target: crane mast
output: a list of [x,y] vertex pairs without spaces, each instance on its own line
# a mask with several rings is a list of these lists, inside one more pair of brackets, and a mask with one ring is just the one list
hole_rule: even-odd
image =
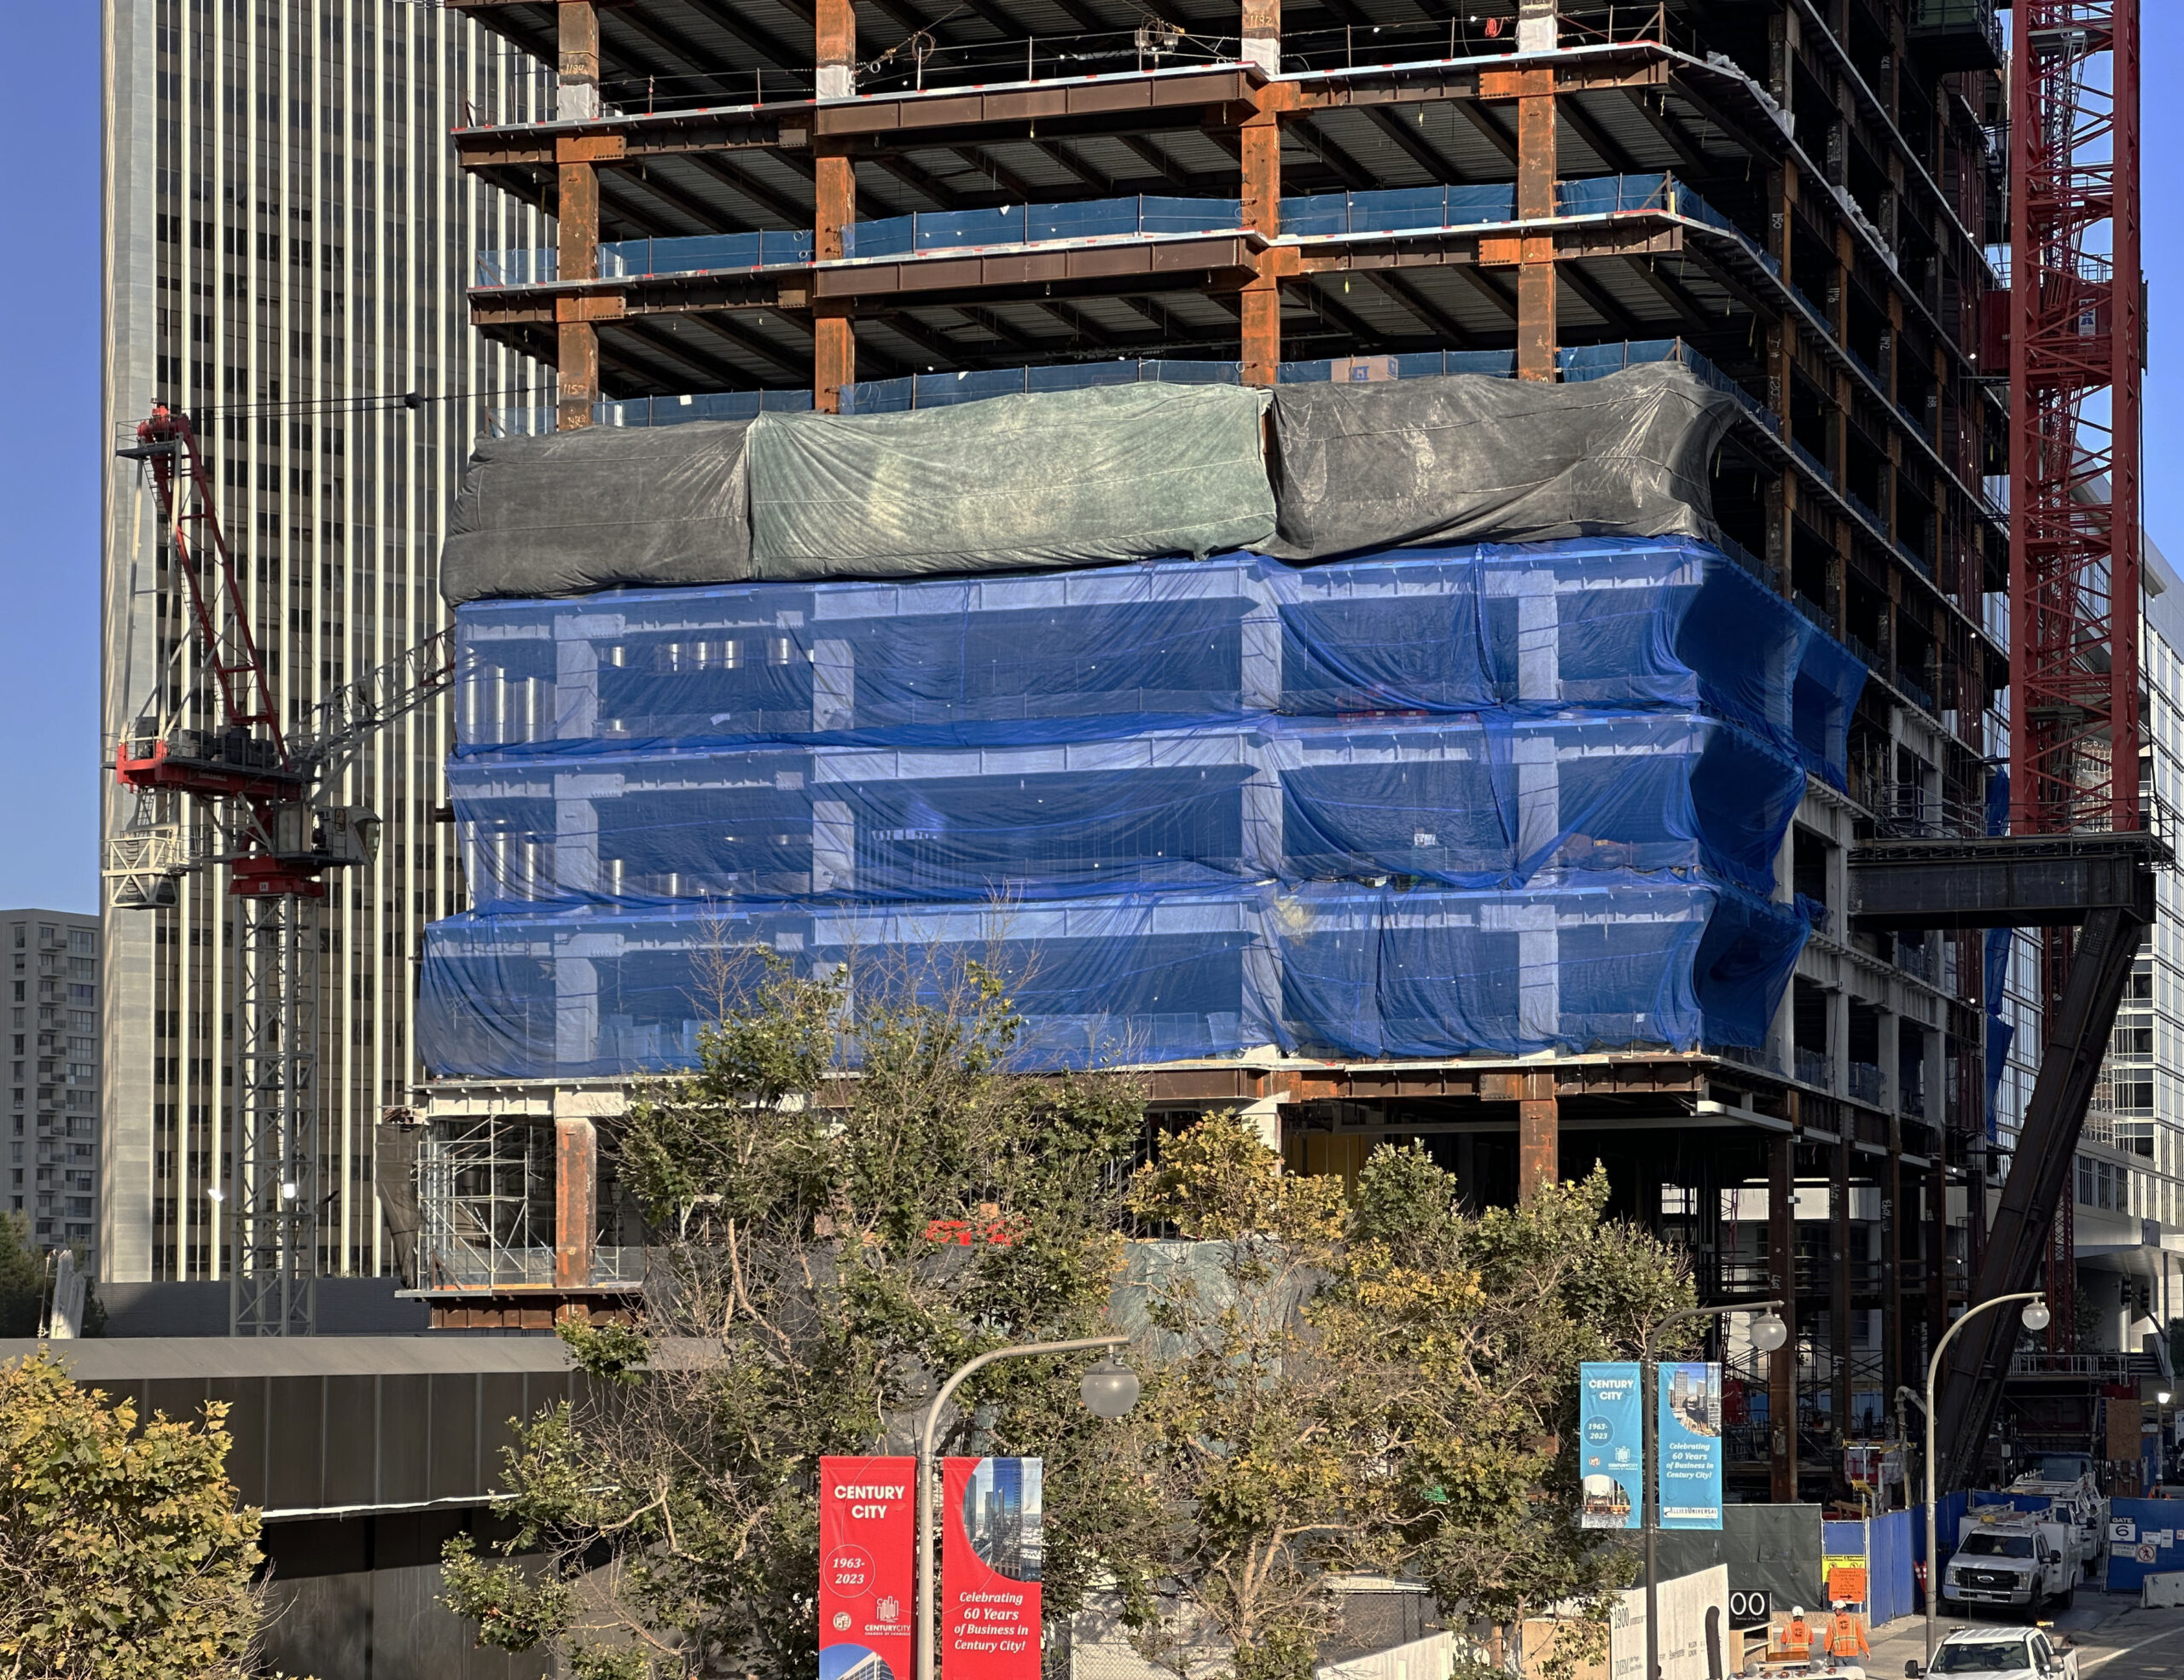
[[[309,1334],[315,1328],[320,1234],[318,1053],[321,949],[317,917],[328,871],[368,863],[375,853],[380,821],[367,807],[333,804],[349,759],[369,734],[446,688],[451,675],[451,639],[442,631],[378,670],[324,696],[293,737],[284,730],[192,421],[159,405],[119,455],[141,462],[154,491],[164,542],[183,596],[189,631],[176,655],[194,654],[196,677],[171,709],[163,681],[115,745],[113,775],[136,799],[130,822],[107,839],[103,869],[113,909],[166,910],[179,903],[179,881],[196,871],[224,866],[229,887],[232,1084],[228,1118],[227,1183],[215,1190],[227,1225],[232,1335]],[[219,720],[210,729],[183,723],[193,697]]]

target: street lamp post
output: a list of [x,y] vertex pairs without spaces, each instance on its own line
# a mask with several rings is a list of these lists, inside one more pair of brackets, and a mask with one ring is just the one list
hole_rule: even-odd
[[1943,1582],[1937,1554],[1936,1470],[1935,1388],[1943,1354],[1955,1334],[1980,1313],[2010,1302],[2025,1301],[2021,1320],[2025,1328],[2036,1331],[2046,1328],[2051,1316],[2040,1291],[2001,1295],[1969,1307],[1942,1336],[1930,1359],[1924,1396],[1925,1427],[1926,1555],[1926,1666],[1931,1671],[1937,1643],[1937,1602]]
[[1674,1323],[1746,1311],[1761,1315],[1751,1328],[1753,1345],[1762,1353],[1771,1353],[1787,1341],[1787,1326],[1776,1311],[1783,1304],[1778,1300],[1684,1309],[1649,1327],[1641,1337],[1641,1509],[1644,1539],[1644,1576],[1647,1634],[1646,1669],[1647,1680],[1662,1680],[1658,1656],[1657,1536],[1659,1517],[1658,1455],[1658,1370],[1653,1351],[1656,1337]]
[[[1113,1335],[1062,1341],[1023,1344],[991,1350],[967,1362],[948,1378],[926,1410],[919,1434],[916,1468],[918,1490],[916,1556],[917,1617],[915,1631],[916,1680],[933,1680],[938,1636],[935,1627],[934,1507],[932,1466],[935,1437],[942,1409],[962,1382],[983,1368],[1001,1360],[1114,1348],[1128,1344],[1128,1336]],[[1085,1373],[1079,1389],[1086,1407],[1101,1418],[1119,1418],[1134,1406],[1140,1392],[1137,1376],[1111,1357]]]

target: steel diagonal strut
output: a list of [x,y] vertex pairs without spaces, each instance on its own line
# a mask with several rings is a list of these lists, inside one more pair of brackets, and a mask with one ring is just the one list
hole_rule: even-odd
[[[2059,1202],[2067,1193],[2073,1155],[2116,1013],[2148,922],[2138,909],[2111,905],[2090,912],[2079,935],[2060,1009],[2047,1012],[2039,1071],[1996,1214],[1986,1259],[1970,1298],[1974,1304],[2035,1288]],[[1944,1488],[1968,1485],[1984,1451],[2018,1330],[2016,1315],[2000,1312],[1958,1339],[1937,1403]]]

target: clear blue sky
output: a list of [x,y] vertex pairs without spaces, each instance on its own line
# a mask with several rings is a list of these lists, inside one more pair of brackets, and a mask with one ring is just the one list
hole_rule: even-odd
[[[0,217],[9,257],[0,268],[0,904],[96,910],[98,496],[105,452],[99,424],[99,6],[73,3],[12,8],[9,49],[0,63]],[[2146,0],[2145,49],[2146,269],[2151,285],[2152,364],[2146,388],[2146,516],[2154,538],[2171,556],[2184,557],[2184,288],[2176,279],[2184,254],[2184,196],[2164,189],[2167,169],[2184,154],[2184,103],[2165,95],[2184,72],[2184,6]]]

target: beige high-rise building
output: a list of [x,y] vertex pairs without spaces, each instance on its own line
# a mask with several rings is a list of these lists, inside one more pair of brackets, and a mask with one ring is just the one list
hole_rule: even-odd
[[[467,445],[491,408],[552,400],[533,369],[470,331],[462,299],[475,250],[536,241],[537,214],[454,169],[448,131],[466,114],[524,116],[544,89],[539,68],[450,11],[408,0],[351,0],[238,8],[196,0],[107,0],[104,8],[104,413],[112,445],[160,401],[194,416],[279,711],[291,729],[327,689],[381,666],[443,625],[436,554]],[[109,912],[98,1008],[103,1029],[96,1248],[101,1276],[124,1281],[224,1276],[218,1212],[233,1090],[227,872],[215,865],[186,879],[171,909]],[[448,739],[444,709],[435,705],[389,726],[354,759],[336,802],[370,806],[386,823],[375,863],[333,875],[320,917],[318,1111],[322,1274],[377,1273],[386,1254],[370,1182],[372,1125],[414,1080],[413,960],[424,924],[462,906],[448,828],[434,822]],[[102,732],[109,764],[116,735],[154,705],[195,726],[218,721],[194,681],[178,581],[163,556],[156,501],[133,461],[113,460],[105,480]],[[144,815],[109,777],[102,819],[109,835]]]

